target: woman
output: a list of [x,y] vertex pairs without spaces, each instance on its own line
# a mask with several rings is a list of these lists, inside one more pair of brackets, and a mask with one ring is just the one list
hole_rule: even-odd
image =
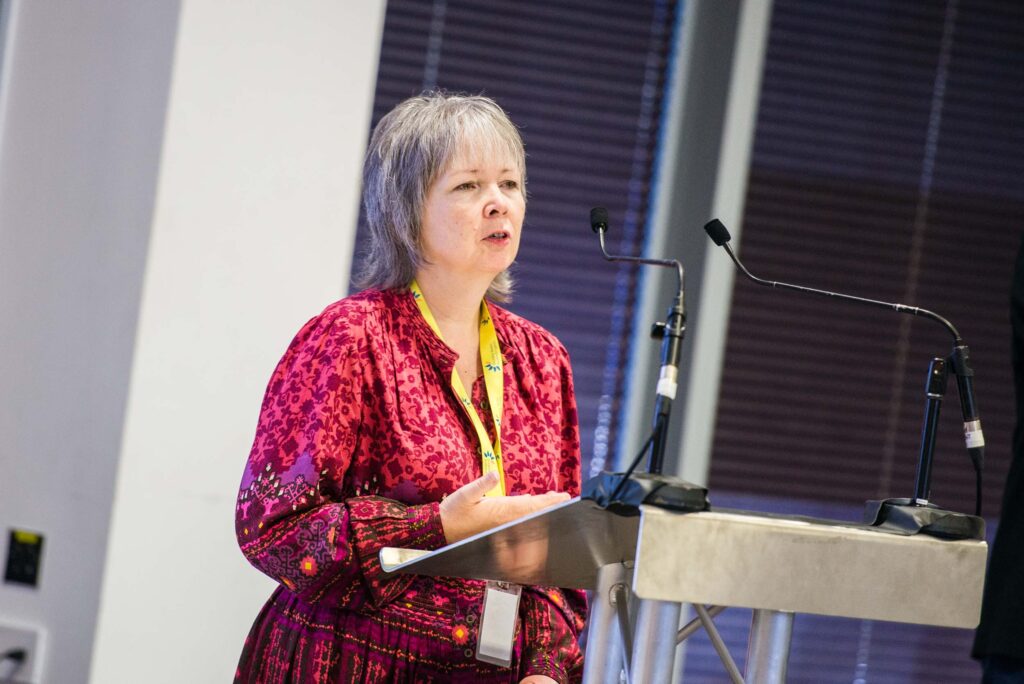
[[402,102],[381,120],[371,139],[364,166],[364,202],[372,243],[361,279],[366,291],[331,305],[298,333],[270,380],[238,500],[236,524],[240,546],[250,562],[280,583],[247,637],[236,677],[237,682],[519,682],[529,684],[578,681],[583,664],[576,640],[587,610],[583,593],[544,587],[523,588],[510,669],[481,662],[475,653],[484,582],[382,573],[377,554],[383,546],[435,549],[569,498],[579,492],[579,439],[570,367],[565,349],[550,333],[494,305],[510,295],[509,267],[517,254],[525,209],[525,154],[517,129],[490,99],[431,93]]

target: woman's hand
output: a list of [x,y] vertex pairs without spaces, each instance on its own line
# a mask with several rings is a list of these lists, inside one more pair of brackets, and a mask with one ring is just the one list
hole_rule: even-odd
[[[497,472],[490,472],[480,478],[464,485],[440,502],[440,516],[447,543],[451,544],[492,528],[530,514],[544,508],[570,500],[570,494],[551,492],[541,495],[528,495],[485,497],[486,493],[495,487],[498,482]],[[547,677],[536,681],[547,682]],[[533,680],[529,678],[523,682]]]
[[556,680],[544,675],[531,675],[521,680],[520,684],[559,684]]

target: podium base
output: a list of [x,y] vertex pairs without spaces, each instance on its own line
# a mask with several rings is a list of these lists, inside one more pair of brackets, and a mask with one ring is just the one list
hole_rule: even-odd
[[969,539],[983,541],[985,537],[985,522],[983,518],[967,514],[944,510],[932,504],[918,504],[907,498],[893,498],[884,500],[868,500],[865,507],[864,522],[870,526],[881,527],[891,531],[907,535],[922,534],[944,539],[959,540]]
[[662,474],[634,473],[623,483],[624,474],[604,471],[583,484],[581,498],[592,500],[602,508],[620,515],[639,515],[639,505],[646,504],[668,509],[688,512],[708,510],[707,489],[676,477]]

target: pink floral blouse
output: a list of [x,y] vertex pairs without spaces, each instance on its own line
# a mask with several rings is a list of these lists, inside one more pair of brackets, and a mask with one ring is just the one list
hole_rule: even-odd
[[[475,434],[448,383],[457,355],[430,331],[408,292],[368,291],[337,302],[306,324],[294,339],[269,382],[237,502],[236,529],[241,549],[252,564],[281,584],[263,608],[245,642],[235,682],[293,682],[516,682],[530,674],[544,674],[560,682],[579,681],[583,663],[576,640],[585,620],[586,602],[583,592],[532,586],[523,591],[511,670],[475,660],[483,582],[382,573],[377,552],[385,546],[437,549],[445,544],[439,513],[441,498],[482,474]],[[501,443],[509,495],[564,491],[578,495],[580,482],[579,434],[570,365],[565,348],[545,329],[490,304],[504,359],[504,416]],[[493,436],[493,427],[481,379],[473,386],[472,399]]]

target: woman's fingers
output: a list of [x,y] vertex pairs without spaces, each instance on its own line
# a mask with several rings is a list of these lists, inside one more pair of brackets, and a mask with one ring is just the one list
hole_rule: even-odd
[[569,494],[564,492],[550,492],[545,494],[536,496],[531,498],[536,499],[537,509],[544,508],[569,501],[571,498]]
[[450,497],[458,497],[465,503],[469,504],[478,502],[492,489],[498,484],[498,475],[495,471],[491,471],[478,478],[464,485],[454,492]]
[[549,493],[541,495],[528,495],[497,497],[489,499],[485,499],[480,502],[481,507],[490,511],[493,525],[499,525],[533,513],[540,510],[569,500],[570,496],[566,493]]
[[441,521],[446,540],[449,544],[492,528],[531,514],[542,509],[567,501],[571,498],[568,493],[550,492],[539,495],[526,495],[485,497],[498,483],[498,475],[493,471],[462,486],[443,500],[440,505]]
[[571,497],[566,493],[552,493],[554,492],[541,495],[513,497],[522,501],[525,510],[519,515],[525,515],[568,501]]
[[494,488],[498,481],[498,474],[493,471],[462,486],[447,497],[440,504],[440,512],[442,527],[447,543],[453,543],[489,528],[476,509],[487,492]]

